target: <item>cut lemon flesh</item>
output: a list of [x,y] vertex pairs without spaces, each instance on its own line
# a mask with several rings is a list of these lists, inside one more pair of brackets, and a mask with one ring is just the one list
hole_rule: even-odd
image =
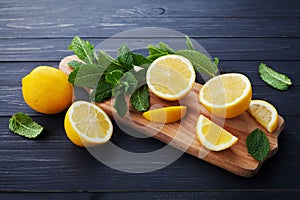
[[248,112],[264,127],[269,131],[267,132],[272,132],[277,128],[278,124],[278,114],[276,109],[274,106],[267,102],[262,100],[252,100],[248,109]]
[[196,130],[197,137],[201,144],[206,148],[213,151],[220,151],[228,148],[235,144],[238,140],[238,138],[234,136],[230,133],[207,118],[202,115],[200,115],[198,119]]
[[153,93],[157,96],[167,100],[177,100],[185,96],[193,87],[196,77],[194,69],[190,61],[182,56],[174,55],[167,55],[159,58],[154,61],[149,67],[147,71],[146,79],[148,86]]
[[181,120],[186,114],[187,110],[186,106],[169,106],[171,107],[167,107],[158,109],[150,110],[146,112],[143,113],[143,117],[144,117],[148,120],[153,122],[164,123],[172,123]]
[[113,126],[111,121],[105,112],[100,108],[94,104],[88,102],[82,101],[77,101],[71,105],[66,114],[64,124],[66,133],[69,139],[75,144],[79,146],[87,146],[85,147],[96,146],[102,144],[108,141],[112,134],[113,130]]
[[242,74],[236,73],[229,73],[214,77],[204,84],[200,90],[199,95],[199,99],[202,105],[209,111],[213,114],[220,117],[227,118],[232,118],[237,116],[243,113],[249,106],[251,101],[252,95],[252,89],[251,84],[248,78]]

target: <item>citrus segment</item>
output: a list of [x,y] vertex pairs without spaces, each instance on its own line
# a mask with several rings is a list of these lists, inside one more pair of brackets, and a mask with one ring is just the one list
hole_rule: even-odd
[[146,79],[148,85],[151,91],[157,96],[167,100],[177,100],[185,96],[192,88],[194,84],[196,75],[193,67],[190,61],[182,56],[174,55],[167,55],[159,58],[154,61],[149,67],[147,72]]
[[158,109],[150,110],[146,112],[143,113],[143,116],[148,120],[153,122],[164,123],[172,123],[180,120],[185,116],[187,111],[187,107],[185,106],[169,106],[171,107],[167,107]]
[[22,79],[22,91],[23,97],[25,101],[32,109],[45,114],[55,114],[61,112],[66,109],[70,106],[72,102],[73,92],[73,87],[68,81],[68,75],[57,69],[53,67],[47,66],[39,66],[31,71],[31,72]]
[[207,118],[202,115],[200,115],[198,119],[196,130],[197,137],[201,144],[206,148],[213,151],[220,151],[228,148],[235,144],[238,140],[238,138],[234,136],[230,133]]
[[214,77],[204,84],[200,90],[199,95],[199,99],[202,105],[209,111],[213,114],[221,117],[228,118],[232,118],[237,116],[241,114],[248,108],[251,101],[252,95],[252,89],[251,84],[248,78],[242,74],[236,73],[229,73]]
[[278,124],[278,114],[276,109],[274,106],[267,102],[262,100],[252,100],[248,109],[248,112],[263,126],[269,131],[267,132],[272,132],[277,128]]
[[75,144],[79,146],[87,146],[85,147],[96,146],[102,144],[108,141],[112,134],[113,130],[113,126],[111,121],[105,112],[100,108],[94,104],[87,102],[82,101],[78,101],[73,103],[67,112],[65,118],[64,124],[66,133],[69,139]]

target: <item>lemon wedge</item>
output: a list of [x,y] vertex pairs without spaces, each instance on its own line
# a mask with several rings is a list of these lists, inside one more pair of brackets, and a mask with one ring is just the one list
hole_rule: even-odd
[[267,131],[271,133],[272,132],[277,128],[278,124],[278,114],[276,109],[274,106],[267,102],[262,100],[252,100],[248,109],[248,111],[263,127],[267,129]]
[[238,140],[238,138],[234,136],[230,133],[207,118],[202,115],[200,115],[197,122],[196,130],[196,134],[198,139],[203,146],[208,149],[214,151],[220,151],[228,148],[235,144]]
[[172,123],[180,120],[185,116],[187,111],[187,107],[185,106],[171,106],[167,107],[158,109],[150,110],[143,113],[143,117],[150,121],[154,122],[163,123]]

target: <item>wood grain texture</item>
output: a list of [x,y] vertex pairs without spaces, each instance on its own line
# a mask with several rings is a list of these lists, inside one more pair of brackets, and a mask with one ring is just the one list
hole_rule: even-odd
[[[66,37],[73,37],[75,33],[85,37],[98,37],[101,32],[101,36],[108,37],[122,31],[138,27],[165,27],[172,28],[194,37],[292,37],[299,37],[299,32],[298,19],[300,16],[300,7],[295,0],[289,0],[283,4],[278,0],[270,2],[266,0],[250,2],[235,0],[231,0],[224,2],[220,0],[211,1],[207,0],[201,1],[194,0],[181,2],[169,1],[168,2],[156,0],[152,1],[143,0],[119,1],[117,5],[112,4],[108,1],[102,1],[92,0],[85,4],[78,0],[73,1],[67,0],[63,2],[59,1],[50,1],[38,0],[33,4],[30,2],[6,1],[1,3],[1,13],[2,17],[0,23],[1,27],[0,32],[0,38],[28,38],[37,37],[41,38]],[[183,4],[184,9],[180,8],[179,4]]]
[[[298,53],[300,46],[300,38],[224,38],[195,38],[197,42],[201,44],[211,56],[220,58],[220,60],[241,61],[247,60],[248,61],[299,61],[299,57]],[[58,62],[63,58],[71,54],[67,47],[68,47],[72,40],[72,38],[60,38],[56,39],[0,39],[0,61],[37,61],[41,62],[50,61],[54,61]],[[140,43],[145,41],[131,39],[129,46],[136,46],[143,47]],[[104,40],[104,38],[88,39],[95,46]],[[172,44],[176,38],[161,38],[162,41],[168,44]],[[102,49],[111,54],[116,53],[117,47],[109,49]],[[148,53],[144,51],[140,53]],[[183,41],[181,37],[180,41]]]
[[[297,124],[300,120],[300,116],[285,116],[285,120],[288,125],[279,138],[279,150],[276,155],[263,164],[257,175],[253,178],[247,179],[237,176],[187,154],[182,155],[179,159],[162,170],[141,174],[124,173],[107,167],[96,159],[83,148],[76,147],[67,139],[63,127],[64,114],[33,117],[37,122],[45,126],[46,130],[38,140],[27,140],[10,132],[7,128],[9,117],[0,117],[0,188],[1,192],[25,191],[40,192],[38,191],[79,192],[88,191],[92,192],[151,191],[232,191],[251,190],[260,189],[261,192],[271,190],[299,190],[298,171],[300,166],[299,144],[300,140],[298,136],[299,132]],[[115,125],[115,131],[111,140],[122,148],[134,152],[149,152],[163,147],[164,143],[152,138],[137,138],[125,133]]]
[[[142,116],[142,113],[136,111],[131,107],[129,105],[129,111],[124,118],[119,118],[113,106],[114,104],[114,100],[107,101],[102,103],[95,103],[101,108],[113,119],[140,132],[155,138],[184,152],[192,155],[238,175],[246,177],[252,177],[257,173],[262,162],[257,161],[248,154],[246,146],[246,138],[249,133],[258,128],[264,131],[269,139],[270,147],[269,157],[273,156],[277,151],[278,147],[278,137],[284,127],[284,120],[280,115],[277,129],[271,134],[264,128],[246,111],[236,118],[223,120],[212,116],[198,101],[198,96],[201,85],[197,83],[195,83],[193,90],[185,97],[178,102],[172,102],[163,100],[159,98],[152,93],[150,93],[150,105],[158,105],[165,107],[175,105],[183,105],[187,106],[187,113],[185,117],[178,122],[167,124],[151,123]],[[196,133],[197,120],[200,114],[205,116],[223,127],[239,139],[237,143],[232,147],[226,150],[219,152],[210,151],[203,147],[196,137],[195,131]],[[68,74],[73,70],[66,64],[72,60],[79,60],[77,56],[70,56],[63,58],[59,65],[59,69]]]
[[89,192],[75,193],[50,193],[46,192],[42,193],[4,193],[0,194],[0,199],[11,200],[18,199],[27,200],[25,199],[36,200],[40,200],[41,199],[46,200],[50,200],[54,199],[59,200],[72,200],[76,199],[87,200],[107,200],[116,199],[120,200],[137,199],[141,198],[145,200],[162,199],[182,200],[185,199],[219,199],[230,200],[233,198],[237,199],[252,200],[256,198],[261,198],[266,199],[270,198],[274,199],[274,195],[276,195],[276,199],[280,199],[287,198],[291,200],[296,200],[300,198],[300,192],[296,191],[277,191],[271,190],[263,193],[260,191],[242,191],[236,192],[224,191],[206,192],[208,191],[196,192],[171,192],[167,191],[157,192],[115,192],[93,193]]

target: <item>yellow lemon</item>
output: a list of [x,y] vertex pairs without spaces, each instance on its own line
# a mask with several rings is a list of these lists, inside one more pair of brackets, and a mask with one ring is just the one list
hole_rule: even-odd
[[227,118],[233,118],[243,113],[249,106],[251,101],[252,95],[252,88],[251,84],[249,80],[245,75],[237,73],[229,73],[214,77],[204,84],[200,90],[199,95],[199,99],[202,105],[209,111],[213,114],[220,117]]
[[184,97],[188,92],[192,90],[195,80],[196,75],[193,67],[190,61],[182,56],[174,55],[167,55],[159,58],[154,61],[149,67],[146,75],[146,79],[148,86],[153,93],[157,96],[164,99],[174,101],[172,100],[177,100]]
[[228,148],[235,144],[238,140],[238,138],[234,136],[230,133],[207,118],[202,115],[200,115],[198,119],[196,130],[197,137],[201,144],[206,148],[213,151],[220,151]]
[[45,114],[55,114],[60,112],[64,110],[70,106],[72,102],[73,91],[73,87],[68,81],[68,76],[61,71],[55,68],[48,66],[39,66],[31,71],[31,72],[22,79],[22,91],[23,97],[25,101],[32,109]]
[[183,118],[186,114],[187,110],[186,106],[171,106],[167,107],[158,109],[150,110],[146,112],[143,113],[143,115],[147,120],[160,123],[172,123],[178,121]]
[[95,104],[83,101],[77,101],[72,104],[68,110],[65,116],[64,125],[65,131],[68,137],[75,145],[83,147],[83,146],[88,147],[96,146],[102,144],[106,142],[111,138],[113,131],[113,126],[111,120],[103,110],[97,106]]
[[276,109],[274,106],[267,102],[262,100],[252,100],[248,109],[248,112],[264,127],[271,133],[272,132],[277,128],[278,124],[278,114]]

